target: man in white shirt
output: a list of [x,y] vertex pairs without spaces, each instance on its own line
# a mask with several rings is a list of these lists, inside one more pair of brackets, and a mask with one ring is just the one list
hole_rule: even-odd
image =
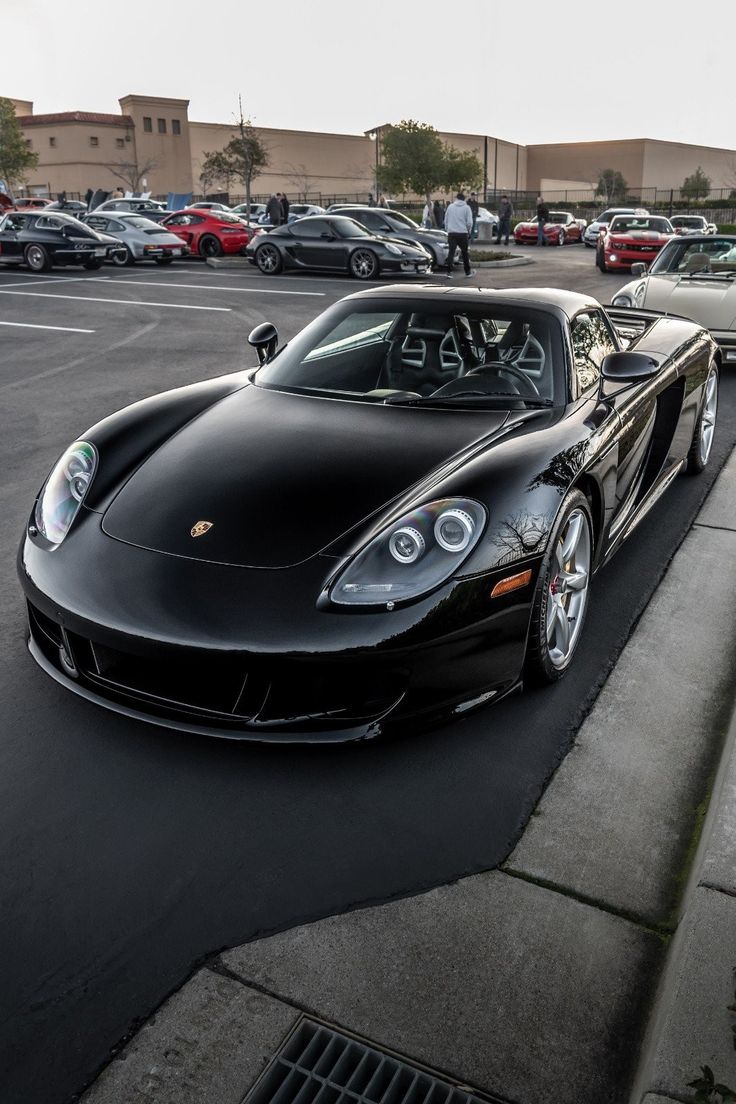
[[447,208],[445,214],[445,229],[448,234],[448,240],[449,250],[447,260],[447,277],[452,279],[452,272],[456,247],[460,249],[464,267],[465,277],[472,277],[475,273],[471,270],[468,249],[469,239],[472,228],[472,212],[465,200],[464,192],[458,192],[456,198]]

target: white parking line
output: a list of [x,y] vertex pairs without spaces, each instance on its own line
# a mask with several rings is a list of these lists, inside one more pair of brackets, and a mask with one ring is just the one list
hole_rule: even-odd
[[96,330],[67,327],[23,323],[4,321],[0,321],[0,326],[6,326],[47,330],[51,330],[65,332],[91,334],[96,332]]
[[106,277],[92,277],[91,280],[102,279],[110,283],[133,284],[143,286],[170,286],[178,289],[185,288],[196,290],[212,290],[232,292],[287,295],[315,297],[325,297],[326,293],[270,289],[266,289],[258,287],[229,287],[214,285],[204,285],[173,283],[165,283],[161,280],[153,281],[138,280],[133,278],[123,279],[118,279]]
[[[66,283],[83,281],[90,278],[84,277],[71,278],[55,277],[39,277],[29,276],[25,279],[29,279],[38,284],[43,284],[61,281]],[[29,283],[15,283],[11,284],[0,284],[0,288],[5,289],[28,287]]]
[[12,296],[25,296],[45,298],[71,300],[82,302],[94,302],[123,305],[148,306],[176,309],[223,312],[231,312],[231,308],[165,303],[135,300],[125,300],[79,296],[63,295],[51,293],[11,290],[6,290],[0,286],[0,294],[6,294]]

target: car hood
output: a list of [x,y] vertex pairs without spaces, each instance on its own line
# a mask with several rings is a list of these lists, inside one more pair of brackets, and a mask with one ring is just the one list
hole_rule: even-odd
[[[220,401],[177,432],[143,463],[118,493],[103,518],[103,531],[111,537],[158,552],[206,561],[261,568],[288,568],[311,558],[433,472],[476,452],[510,417],[506,411],[448,411],[389,406],[291,394],[250,385]],[[198,522],[212,523],[200,538],[191,535]]]
[[689,278],[674,274],[652,275],[648,276],[644,301],[642,305],[648,309],[683,315],[691,318],[707,328],[721,330],[736,328],[736,281],[717,277],[710,279],[706,276],[699,275],[695,278]]

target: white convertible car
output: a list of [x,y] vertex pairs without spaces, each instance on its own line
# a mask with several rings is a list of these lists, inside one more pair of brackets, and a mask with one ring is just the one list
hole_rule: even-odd
[[689,235],[675,238],[666,244],[649,268],[642,263],[632,265],[632,280],[618,291],[612,301],[614,306],[641,308],[690,318],[709,329],[720,348],[724,364],[736,361],[736,235]]

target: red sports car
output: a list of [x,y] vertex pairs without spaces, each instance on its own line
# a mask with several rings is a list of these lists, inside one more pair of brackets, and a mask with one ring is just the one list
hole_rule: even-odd
[[654,259],[662,247],[675,235],[675,231],[669,220],[665,216],[616,215],[601,232],[596,249],[596,264],[602,272],[613,271],[629,268],[633,263],[640,262],[648,263]]
[[160,225],[170,230],[189,245],[192,254],[203,258],[216,257],[225,254],[243,253],[252,236],[252,231],[237,217],[225,212],[191,208],[176,212],[161,221]]
[[[581,241],[585,225],[582,220],[576,220],[570,212],[562,211],[550,211],[549,221],[545,223],[544,232],[547,244],[561,246],[567,243]],[[537,244],[538,222],[536,217],[527,221],[518,223],[514,230],[514,237],[516,244]]]

